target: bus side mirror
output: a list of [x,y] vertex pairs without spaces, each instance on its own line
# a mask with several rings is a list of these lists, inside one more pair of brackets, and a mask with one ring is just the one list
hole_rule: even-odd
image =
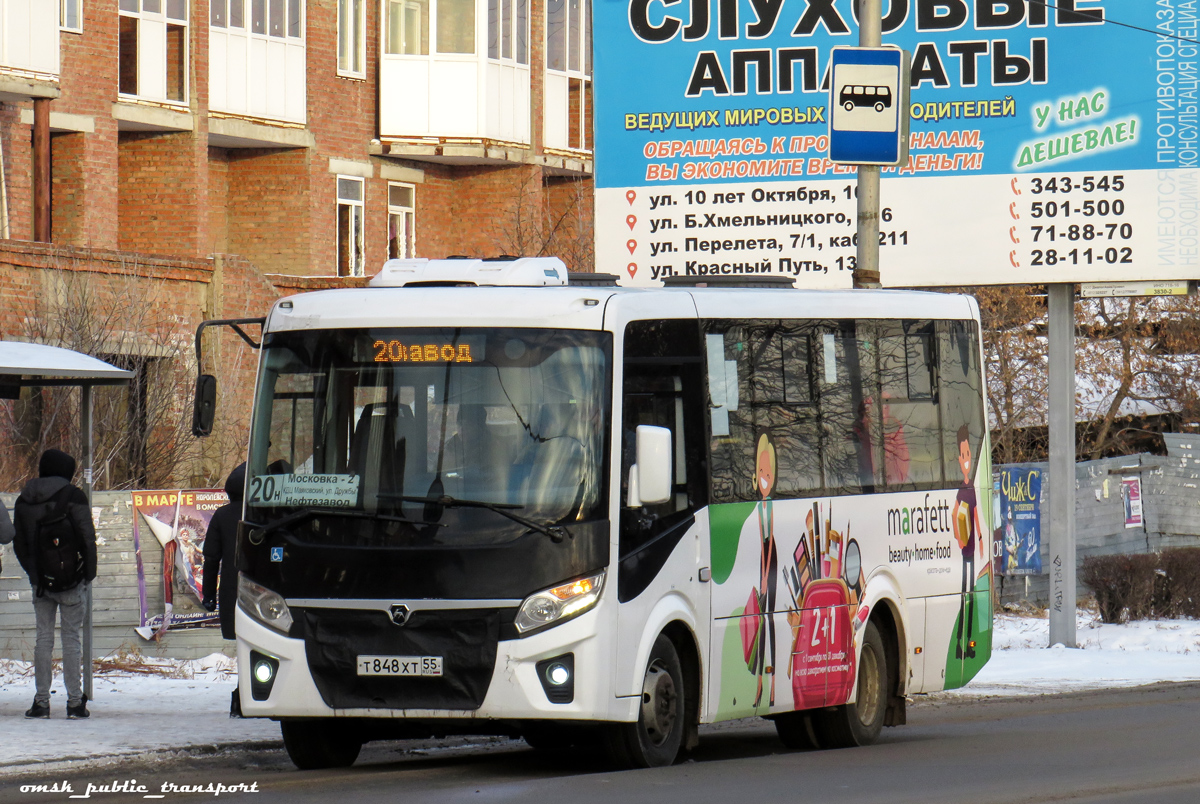
[[628,506],[633,508],[664,503],[671,499],[673,491],[672,436],[670,429],[647,425],[639,425],[636,429],[636,464],[630,468]]
[[201,374],[196,379],[192,424],[192,432],[195,437],[205,437],[211,434],[215,416],[216,389],[217,385],[215,375]]

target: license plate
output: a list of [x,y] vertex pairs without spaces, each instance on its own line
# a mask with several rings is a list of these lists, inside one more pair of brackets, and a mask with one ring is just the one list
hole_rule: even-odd
[[390,656],[358,655],[357,660],[357,676],[416,676],[439,677],[443,675],[443,656]]

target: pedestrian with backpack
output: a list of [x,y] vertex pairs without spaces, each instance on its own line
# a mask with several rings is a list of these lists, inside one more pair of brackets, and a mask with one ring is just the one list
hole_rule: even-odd
[[64,684],[68,693],[67,714],[68,719],[87,718],[89,714],[82,690],[82,625],[86,614],[89,586],[97,572],[96,539],[86,494],[71,483],[76,467],[75,459],[63,451],[48,448],[39,460],[39,477],[27,482],[14,506],[15,531],[14,550],[32,585],[37,632],[34,659],[36,691],[33,706],[24,714],[28,718],[49,718],[55,624],[56,616],[61,615]]

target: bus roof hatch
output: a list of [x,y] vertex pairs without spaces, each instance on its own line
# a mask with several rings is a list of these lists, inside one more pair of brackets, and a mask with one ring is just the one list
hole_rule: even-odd
[[428,259],[388,260],[379,272],[369,282],[370,287],[441,286],[519,286],[530,287],[567,285],[567,268],[560,259],[553,257],[524,257],[526,258],[489,260],[459,258],[432,260]]

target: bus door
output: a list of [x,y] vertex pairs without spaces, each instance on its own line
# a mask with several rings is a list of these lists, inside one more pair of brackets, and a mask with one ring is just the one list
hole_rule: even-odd
[[[623,668],[632,658],[651,608],[666,590],[689,596],[701,622],[708,612],[707,585],[699,580],[700,557],[695,532],[697,515],[707,504],[707,478],[704,466],[702,372],[697,321],[693,319],[633,321],[627,325],[624,341],[620,464],[621,500],[616,581],[620,603],[618,661]],[[628,472],[636,457],[636,428],[641,424],[668,428],[672,434],[674,482],[674,497],[663,504],[628,507]]]

